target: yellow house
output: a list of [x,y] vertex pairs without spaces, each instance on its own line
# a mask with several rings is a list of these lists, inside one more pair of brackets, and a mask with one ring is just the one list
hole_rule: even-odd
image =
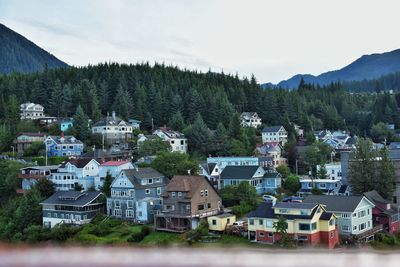
[[222,232],[225,231],[227,225],[232,225],[236,220],[236,216],[232,214],[226,213],[222,214],[221,214],[213,216],[207,218],[210,232],[211,231],[218,231]]
[[317,244],[327,244],[331,249],[338,243],[338,234],[336,222],[336,217],[333,213],[325,211],[325,206],[317,203],[288,203],[280,202],[273,206],[272,203],[263,203],[254,211],[248,214],[248,235],[251,240],[259,242],[274,243],[281,239],[280,233],[278,233],[274,227],[274,223],[278,221],[280,217],[284,218],[287,225],[286,232],[296,240],[303,243],[308,243],[312,245]]

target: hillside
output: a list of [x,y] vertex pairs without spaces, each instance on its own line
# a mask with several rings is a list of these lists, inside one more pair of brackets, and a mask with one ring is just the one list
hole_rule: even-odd
[[353,81],[370,80],[378,78],[382,76],[400,71],[400,49],[398,49],[393,51],[380,54],[365,55],[348,65],[338,70],[326,72],[316,76],[309,74],[298,74],[287,80],[282,81],[276,86],[290,89],[297,88],[302,77],[306,83],[309,83],[321,85],[326,85],[332,82],[343,81]]
[[26,73],[39,71],[43,70],[46,63],[49,68],[67,67],[68,65],[27,39],[19,34],[8,28],[2,24],[0,24],[0,73],[6,73],[19,72]]

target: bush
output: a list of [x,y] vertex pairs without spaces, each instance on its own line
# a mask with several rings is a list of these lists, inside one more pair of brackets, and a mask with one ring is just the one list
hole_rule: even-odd
[[90,234],[92,234],[98,236],[105,236],[111,233],[111,229],[109,225],[105,223],[101,223],[97,225],[93,225],[89,231],[87,232]]
[[79,231],[79,229],[78,227],[70,226],[63,224],[58,224],[60,225],[56,225],[51,231],[51,239],[57,241],[65,241],[70,238],[74,237]]
[[41,225],[32,225],[23,230],[23,236],[24,240],[30,243],[45,241],[49,239],[50,239],[50,229],[42,227]]
[[126,240],[129,242],[137,242],[137,243],[142,241],[146,236],[150,234],[152,229],[148,226],[143,226],[140,232],[135,233],[131,234],[131,236]]

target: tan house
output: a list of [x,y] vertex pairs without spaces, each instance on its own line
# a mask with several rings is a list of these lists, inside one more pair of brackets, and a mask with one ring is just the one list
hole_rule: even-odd
[[221,205],[222,201],[217,192],[207,178],[202,176],[181,176],[177,175],[172,178],[163,195],[163,209],[155,214],[155,229],[159,231],[184,232],[188,230],[197,228],[201,219],[218,214],[219,214],[222,209]]

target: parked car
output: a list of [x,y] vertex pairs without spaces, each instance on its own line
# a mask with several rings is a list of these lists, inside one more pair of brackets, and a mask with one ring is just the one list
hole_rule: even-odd
[[303,200],[303,198],[294,196],[288,196],[290,197],[286,197],[281,201],[284,202],[294,202],[301,203]]
[[262,197],[264,201],[268,203],[272,203],[272,205],[275,205],[277,200],[277,198],[271,195],[263,195]]

